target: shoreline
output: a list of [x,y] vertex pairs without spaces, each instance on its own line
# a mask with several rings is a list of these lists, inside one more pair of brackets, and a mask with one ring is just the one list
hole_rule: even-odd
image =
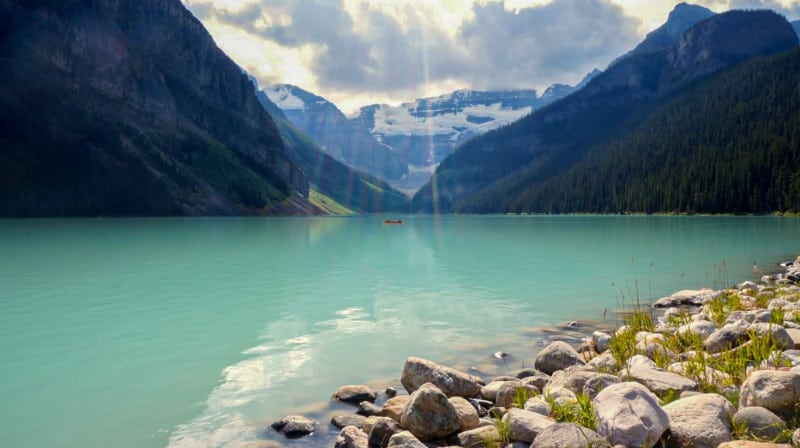
[[[519,394],[519,386],[533,386],[534,380],[526,380],[526,374],[542,365],[541,361],[553,347],[577,354],[578,358],[571,359],[576,362],[552,371],[546,382],[539,381],[530,391],[542,401],[543,397],[552,398],[551,393],[556,389],[556,401],[550,404],[550,409],[543,415],[537,414],[546,419],[545,427],[555,426],[564,430],[567,420],[554,418],[552,406],[565,406],[571,410],[581,395],[567,387],[563,397],[559,396],[574,376],[586,376],[588,371],[607,376],[609,352],[617,352],[609,349],[608,345],[619,345],[625,327],[617,327],[620,320],[631,323],[631,316],[641,316],[645,308],[628,309],[614,311],[615,318],[602,321],[582,321],[576,325],[545,326],[531,329],[524,337],[538,340],[533,349],[537,352],[535,360],[528,363],[526,358],[517,358],[513,352],[496,352],[491,362],[482,361],[472,366],[464,367],[463,363],[456,369],[425,360],[408,359],[403,370],[403,376],[399,381],[397,378],[372,381],[360,389],[374,392],[365,399],[356,401],[342,397],[342,389],[336,392],[330,401],[311,404],[297,410],[306,409],[304,413],[318,420],[307,420],[309,432],[296,437],[298,433],[276,430],[284,427],[285,421],[276,422],[264,432],[263,437],[243,446],[271,447],[276,446],[328,446],[360,448],[370,446],[369,441],[375,431],[384,431],[387,424],[392,430],[384,434],[385,441],[376,446],[416,447],[433,446],[465,446],[466,441],[471,446],[528,446],[520,443],[529,443],[534,440],[514,440],[520,437],[519,430],[515,436],[503,433],[509,424],[521,424],[518,420],[530,419],[531,412],[525,402],[519,402],[517,406],[509,405],[507,397],[503,407],[492,400],[492,389],[498,387],[498,383],[507,383],[515,385],[515,393]],[[787,320],[783,323],[800,334],[800,301],[800,288],[788,285],[796,282],[800,275],[800,257],[793,262],[781,263],[784,271],[780,273],[764,275],[758,285],[749,280],[736,285],[745,289],[727,288],[716,291],[700,290],[688,295],[686,291],[679,291],[671,295],[653,302],[659,308],[654,308],[647,304],[646,313],[652,320],[651,337],[634,334],[636,347],[626,361],[625,372],[615,371],[617,380],[607,385],[623,384],[619,387],[633,387],[637,385],[648,384],[648,376],[674,375],[684,380],[692,381],[684,365],[684,371],[680,374],[673,371],[681,368],[670,365],[668,370],[657,366],[653,358],[659,359],[657,352],[666,350],[651,347],[655,343],[649,339],[663,340],[670,331],[679,335],[678,327],[682,328],[688,326],[685,334],[694,334],[689,328],[700,326],[699,321],[708,322],[708,306],[716,306],[714,301],[723,294],[728,294],[732,291],[749,291],[753,288],[753,294],[765,291],[786,290],[790,291],[794,300],[783,300],[791,307],[790,316],[794,321]],[[448,402],[456,400],[459,395],[454,393],[441,394],[447,386],[439,384],[443,378],[461,378],[471,378],[480,390],[476,395],[473,391],[460,394],[468,399],[469,408],[459,409],[459,419],[463,420],[462,415],[472,409],[477,417],[470,425],[469,429],[462,425],[455,431],[449,428],[449,437],[431,438],[424,430],[414,426],[408,416],[404,417],[396,412],[387,409],[387,405],[391,408],[394,402],[406,400],[403,404],[403,414],[413,414],[415,407],[408,400],[415,403],[421,398],[416,395],[431,395],[442,394]],[[714,393],[709,393],[697,385],[709,382],[704,368],[703,374],[696,378],[695,385],[684,390],[676,397],[683,399],[693,395],[706,396],[716,395],[721,397],[722,389],[713,389]],[[415,382],[433,383],[432,390],[426,390],[424,394],[417,391],[423,384],[410,385],[408,370],[415,370],[415,366],[419,370],[428,372]],[[800,351],[797,351],[796,358],[792,358],[792,369],[785,369],[798,377],[797,381],[800,385]],[[670,360],[685,364],[693,362],[683,353],[679,353],[679,357]],[[800,437],[800,428],[796,434],[787,435],[790,428],[785,428],[781,437],[790,441],[791,437]],[[681,326],[670,327],[669,323],[675,320],[677,315],[681,315],[684,320]],[[495,419],[485,417],[490,407],[500,412]],[[800,425],[800,406],[795,417],[787,425]],[[749,366],[748,377],[755,371],[761,371],[763,365]],[[707,336],[722,330],[727,324],[721,321],[718,329],[716,326]],[[785,351],[800,349],[800,340],[796,340],[793,347],[788,347]],[[643,375],[630,372],[634,366],[633,370],[652,369]],[[589,427],[581,427],[590,430],[598,429],[593,419]],[[661,440],[661,436],[670,428],[668,423],[656,439]],[[789,271],[793,273],[793,280],[782,279]],[[599,369],[586,367],[593,364],[605,366]],[[707,350],[697,350],[705,360]],[[734,429],[730,429],[728,439],[733,440]],[[749,312],[759,312],[763,308],[753,307]],[[734,313],[742,312],[737,310],[729,310],[726,318]],[[734,415],[730,415],[727,419],[730,427]],[[754,318],[755,324],[764,319],[763,314],[758,319]],[[521,362],[520,366],[513,366],[509,362]],[[418,438],[425,439],[428,444],[423,444]],[[603,417],[595,412],[594,418]],[[746,346],[754,341],[741,343]],[[502,360],[504,369],[498,366]],[[498,374],[501,370],[505,370],[506,374]],[[306,418],[301,416],[291,416],[290,420],[297,417]],[[381,422],[376,430],[375,422]],[[410,397],[406,392],[415,392]],[[284,434],[292,434],[287,439]],[[332,423],[338,418],[337,425]],[[800,398],[800,389],[796,392]],[[704,332],[708,332],[709,328],[705,328]],[[670,404],[664,404],[668,409]],[[675,428],[679,433],[681,428]],[[289,422],[290,426],[296,422]],[[648,344],[642,345],[645,340]]]

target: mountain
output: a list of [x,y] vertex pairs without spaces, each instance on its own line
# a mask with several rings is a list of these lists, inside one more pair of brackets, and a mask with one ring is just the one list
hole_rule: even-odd
[[784,18],[770,11],[732,11],[713,16],[689,29],[672,45],[659,51],[633,54],[617,62],[579,91],[548,106],[510,125],[469,141],[439,165],[431,181],[414,197],[414,207],[419,210],[442,212],[493,212],[506,210],[525,191],[565,171],[591,153],[642,122],[658,105],[680,94],[704,77],[754,57],[779,53],[797,45],[799,39]]
[[626,57],[637,54],[654,52],[666,48],[674,43],[689,29],[696,24],[716,14],[712,11],[702,6],[684,3],[680,3],[674,7],[668,16],[667,21],[662,25],[648,34],[643,41],[632,50],[612,63],[613,64]]
[[419,99],[396,106],[376,104],[363,107],[349,119],[332,102],[294,86],[282,84],[262,90],[285,114],[289,121],[307,134],[330,155],[354,168],[362,170],[384,180],[394,187],[412,192],[426,183],[439,162],[448,156],[460,144],[476,136],[514,121],[531,112],[578,90],[601,72],[595,69],[575,86],[556,84],[548,88],[541,97],[535,90],[473,91],[461,90],[437,97]]
[[800,36],[800,20],[796,20],[791,22],[790,23],[797,34]]
[[277,128],[258,101],[247,77],[216,45],[201,23],[177,0],[0,0],[0,216],[188,215],[215,214],[311,213],[320,211],[307,201],[308,179],[285,148]]
[[779,55],[758,58],[706,79],[658,108],[641,124],[619,138],[610,142],[563,174],[524,190],[508,204],[507,211],[557,213],[591,212],[596,213],[653,212],[700,213],[743,213],[800,212],[800,91],[800,49],[796,48]]
[[256,89],[257,98],[276,124],[286,147],[295,160],[309,177],[312,203],[331,213],[369,212],[407,212],[409,207],[408,197],[392,188],[387,184],[374,177],[354,170],[327,154],[306,135],[291,123],[281,109],[271,101],[265,93]]

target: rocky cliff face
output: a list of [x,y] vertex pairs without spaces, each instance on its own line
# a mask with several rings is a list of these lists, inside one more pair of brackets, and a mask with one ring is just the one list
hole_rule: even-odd
[[4,125],[9,131],[2,140],[1,183],[18,191],[2,205],[2,215],[192,214],[289,212],[298,208],[294,195],[307,196],[307,180],[285,151],[276,127],[257,100],[247,77],[215,44],[200,22],[177,0],[63,0],[21,1],[1,0],[0,17],[3,31],[0,49],[0,96]]

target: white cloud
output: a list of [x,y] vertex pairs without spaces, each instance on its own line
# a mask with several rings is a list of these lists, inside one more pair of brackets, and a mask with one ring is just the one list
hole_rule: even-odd
[[[673,0],[421,0],[182,0],[207,27],[220,47],[264,85],[280,82],[294,84],[327,98],[348,112],[362,105],[376,102],[392,104],[463,88],[542,88],[554,82],[576,82],[595,66],[603,67],[617,56],[632,48],[644,35],[664,22],[669,12],[678,2]],[[765,7],[777,9],[791,18],[800,14],[800,0],[701,0],[697,2],[717,11],[746,7]]]

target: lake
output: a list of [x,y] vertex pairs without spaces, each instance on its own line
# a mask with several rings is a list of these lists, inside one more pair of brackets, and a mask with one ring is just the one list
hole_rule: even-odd
[[[268,423],[289,413],[302,412],[321,418],[321,429],[309,445],[330,446],[328,417],[339,408],[327,401],[339,385],[368,383],[377,387],[397,383],[405,357],[413,355],[489,374],[530,366],[543,338],[537,329],[575,319],[602,320],[605,309],[613,326],[614,310],[638,297],[643,303],[680,289],[721,286],[753,278],[753,262],[765,273],[800,253],[800,219],[769,217],[519,216],[408,216],[402,225],[382,225],[383,216],[356,217],[33,220],[0,220],[0,440],[10,447],[134,447],[245,446],[248,441],[274,438]],[[490,355],[500,349],[512,354],[503,362]]]

